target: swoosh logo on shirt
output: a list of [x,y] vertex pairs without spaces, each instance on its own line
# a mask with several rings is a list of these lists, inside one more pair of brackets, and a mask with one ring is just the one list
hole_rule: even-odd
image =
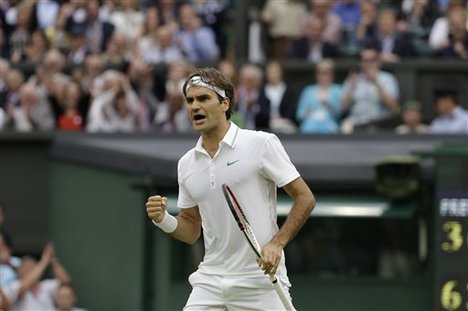
[[227,166],[230,166],[234,164],[239,161],[241,160],[239,159],[239,160],[229,162],[231,161],[229,161],[227,162]]

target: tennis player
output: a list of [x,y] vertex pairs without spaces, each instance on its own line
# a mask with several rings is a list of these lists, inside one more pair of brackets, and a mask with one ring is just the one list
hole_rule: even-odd
[[[176,239],[191,244],[199,239],[202,227],[206,255],[196,271],[188,277],[193,289],[183,310],[284,310],[283,305],[266,274],[275,274],[289,296],[290,283],[287,276],[283,249],[302,227],[315,206],[314,196],[290,160],[277,136],[265,132],[240,129],[230,121],[234,94],[233,84],[217,70],[212,68],[204,68],[193,71],[183,86],[187,112],[193,127],[201,135],[195,147],[187,152],[178,162],[178,176],[179,190],[178,199],[179,215],[175,217],[166,212],[167,197],[149,196],[146,206],[147,213],[155,225]],[[224,182],[231,187],[244,211],[262,248],[263,260],[257,262],[256,257],[237,225],[224,198],[221,186]],[[280,229],[277,224],[277,187],[282,187],[293,200],[291,211]]]

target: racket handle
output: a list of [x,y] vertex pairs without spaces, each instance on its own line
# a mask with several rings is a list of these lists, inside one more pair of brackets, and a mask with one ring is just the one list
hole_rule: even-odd
[[270,275],[269,277],[272,283],[274,288],[278,295],[284,306],[286,311],[296,311],[290,299],[286,294],[283,288],[275,275]]

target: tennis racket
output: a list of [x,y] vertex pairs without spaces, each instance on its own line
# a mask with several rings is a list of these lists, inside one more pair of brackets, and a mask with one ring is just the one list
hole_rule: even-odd
[[[223,193],[231,212],[235,219],[241,231],[242,231],[250,246],[258,258],[262,259],[261,248],[245,215],[238,201],[234,195],[231,189],[225,183],[222,186]],[[279,283],[277,277],[274,275],[269,275],[270,280],[272,283],[274,288],[282,302],[284,306],[287,311],[294,311],[295,309],[290,300]]]

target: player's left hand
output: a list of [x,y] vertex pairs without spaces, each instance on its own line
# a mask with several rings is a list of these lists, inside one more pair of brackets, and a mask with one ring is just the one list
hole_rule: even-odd
[[270,241],[269,243],[265,245],[262,249],[262,254],[263,260],[257,258],[257,262],[266,275],[273,275],[275,274],[280,262],[283,249],[282,246],[274,241]]

